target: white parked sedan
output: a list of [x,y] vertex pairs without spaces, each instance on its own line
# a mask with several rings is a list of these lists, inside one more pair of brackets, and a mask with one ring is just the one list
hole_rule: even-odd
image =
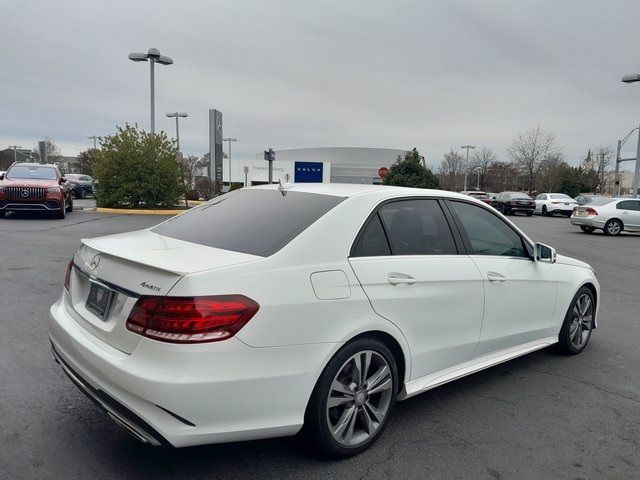
[[602,198],[593,201],[586,205],[576,207],[571,219],[571,223],[578,226],[586,233],[591,233],[597,229],[602,229],[605,235],[609,235],[613,236],[618,235],[623,231],[640,232],[640,200],[635,199],[607,198]]
[[560,193],[541,193],[535,197],[535,212],[545,216],[549,216],[558,213],[562,214],[568,217],[572,214],[574,207],[578,206],[578,202],[566,194]]
[[50,336],[54,357],[73,382],[138,439],[154,445],[182,446],[294,435],[305,425],[307,434],[323,452],[338,456],[352,455],[368,447],[385,429],[397,400],[403,400],[453,380],[553,344],[567,354],[582,352],[596,326],[600,286],[590,265],[558,254],[550,247],[535,242],[502,215],[478,200],[452,192],[367,185],[302,184],[241,189],[217,198],[150,229],[83,240],[68,269],[61,298],[50,308]]

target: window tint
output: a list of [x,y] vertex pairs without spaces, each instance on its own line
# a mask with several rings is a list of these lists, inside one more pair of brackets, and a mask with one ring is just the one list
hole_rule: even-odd
[[525,199],[530,200],[531,198],[526,194],[518,192],[513,192],[509,194],[509,197],[515,199]]
[[457,214],[470,241],[473,254],[482,255],[529,257],[528,253],[525,249],[522,240],[519,235],[502,220],[488,210],[478,206],[456,201],[449,203]]
[[569,200],[573,200],[572,198],[565,194],[551,194],[550,197],[552,199],[558,199]]
[[453,237],[445,216],[437,200],[405,200],[389,203],[380,208],[379,213],[389,238],[391,248],[393,255],[433,255],[458,254]]
[[378,214],[373,216],[365,227],[356,244],[353,251],[352,256],[358,257],[365,256],[385,256],[391,254],[388,242],[379,217]]
[[632,210],[636,211],[640,210],[640,202],[636,200],[624,200],[626,201],[622,201],[617,204],[616,208],[622,210]]
[[546,199],[546,194],[539,194],[537,198],[535,199],[540,200],[546,200],[547,198]]
[[240,189],[217,198],[153,228],[155,233],[185,241],[228,250],[262,256],[268,256],[278,251],[318,219],[345,199],[336,196],[288,191],[283,195],[279,190]]

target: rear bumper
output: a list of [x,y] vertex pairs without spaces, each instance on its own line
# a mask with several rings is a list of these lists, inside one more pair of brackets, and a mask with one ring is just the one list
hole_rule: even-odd
[[99,405],[118,423],[139,439],[153,445],[170,445],[176,447],[294,435],[302,426],[307,403],[319,374],[327,361],[340,345],[327,343],[281,347],[252,348],[235,338],[207,344],[189,345],[167,344],[143,338],[130,355],[116,349],[90,334],[69,315],[63,302],[59,301],[50,308],[49,336],[54,350],[54,356],[65,372],[80,389]]
[[572,225],[581,226],[586,226],[594,228],[603,228],[606,222],[592,217],[577,217],[573,215],[570,220]]
[[547,206],[547,211],[551,213],[555,213],[560,212],[565,213],[569,212],[573,212],[574,208],[574,206],[570,205],[569,206],[561,205],[549,205],[551,206]]

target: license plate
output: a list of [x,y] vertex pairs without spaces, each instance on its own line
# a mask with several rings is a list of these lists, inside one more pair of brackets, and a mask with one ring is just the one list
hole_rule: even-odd
[[114,291],[100,284],[93,282],[91,282],[89,294],[86,303],[86,308],[102,320],[106,319],[114,292]]
[[575,216],[580,217],[586,217],[587,215],[586,211],[576,211],[575,214]]

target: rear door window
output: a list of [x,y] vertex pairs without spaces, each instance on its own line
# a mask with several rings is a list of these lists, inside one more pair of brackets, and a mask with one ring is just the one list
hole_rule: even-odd
[[626,201],[622,201],[617,204],[616,208],[620,210],[629,210],[640,211],[640,201],[634,200],[624,200]]
[[380,208],[379,213],[387,233],[392,253],[396,255],[440,255],[457,254],[454,238],[444,213],[437,200],[433,199],[410,200],[396,201],[384,205]]
[[282,248],[317,220],[344,200],[344,197],[291,191],[240,189],[219,197],[181,215],[173,218],[151,229],[154,233],[185,241],[217,248],[268,257]]

